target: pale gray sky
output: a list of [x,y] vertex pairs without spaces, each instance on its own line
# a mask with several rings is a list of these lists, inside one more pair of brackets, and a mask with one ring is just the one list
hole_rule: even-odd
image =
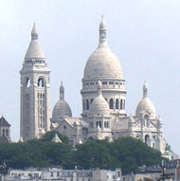
[[53,107],[58,98],[60,81],[63,81],[65,86],[65,97],[71,106],[74,116],[78,116],[81,112],[81,98],[80,93],[81,81],[85,64],[89,56],[97,46],[98,38],[98,27],[101,15],[104,15],[108,30],[108,42],[114,53],[118,56],[124,72],[126,80],[128,93],[127,98],[127,112],[133,115],[138,102],[142,96],[142,85],[145,79],[149,86],[149,95],[162,119],[164,133],[168,142],[172,147],[174,151],[180,154],[179,134],[180,132],[180,81],[180,0],[92,0],[0,0],[0,59],[1,63],[0,70],[0,81],[1,85],[0,92],[1,97],[0,106],[0,114],[4,115],[12,125],[12,136],[13,140],[17,140],[19,136],[20,108],[20,80],[19,71],[22,66],[24,56],[30,40],[30,33],[34,20],[36,23],[39,34],[40,43],[48,60],[48,66],[52,70],[51,77],[51,106]]

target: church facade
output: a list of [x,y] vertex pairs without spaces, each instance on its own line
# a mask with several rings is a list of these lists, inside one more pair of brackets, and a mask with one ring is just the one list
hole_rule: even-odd
[[147,83],[144,83],[143,88],[143,96],[137,106],[135,115],[131,116],[126,114],[126,83],[120,63],[116,55],[110,49],[107,42],[107,29],[103,19],[99,27],[99,43],[97,48],[90,56],[85,66],[84,73],[82,80],[82,88],[80,92],[82,97],[82,113],[80,117],[72,117],[72,112],[70,106],[65,100],[65,92],[63,84],[60,85],[60,92],[59,99],[54,107],[52,111],[52,115],[50,114],[49,95],[50,84],[49,79],[50,71],[47,66],[45,57],[38,42],[38,35],[34,24],[34,26],[31,34],[31,41],[24,60],[23,67],[20,72],[21,76],[21,137],[25,140],[35,138],[39,138],[46,132],[50,130],[56,130],[62,134],[68,136],[73,145],[84,143],[88,139],[96,139],[112,141],[121,137],[125,137],[130,136],[141,140],[150,146],[164,153],[165,151],[166,143],[161,128],[161,121],[158,116],[155,108],[148,95],[148,88]]

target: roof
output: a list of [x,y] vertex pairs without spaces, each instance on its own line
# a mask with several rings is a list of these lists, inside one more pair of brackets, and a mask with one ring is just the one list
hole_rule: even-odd
[[109,115],[110,112],[108,103],[107,102],[102,95],[102,85],[101,81],[98,81],[97,92],[97,96],[93,101],[90,107],[90,110],[89,114],[92,115]]
[[3,116],[0,118],[0,127],[10,127],[11,126]]
[[144,83],[143,88],[143,97],[139,103],[136,109],[136,116],[140,117],[146,114],[148,114],[152,120],[153,119],[156,117],[156,110],[153,104],[148,96],[148,88],[147,83]]
[[27,50],[25,57],[25,59],[45,59],[45,57],[44,53],[41,48],[38,40],[38,33],[37,33],[35,24],[34,23],[33,28],[31,34],[31,41]]
[[70,107],[68,103],[65,101],[64,96],[64,88],[62,83],[61,82],[60,91],[60,95],[59,99],[53,109],[52,117],[52,121],[55,122],[60,123],[63,118],[66,117],[72,117],[72,112]]
[[60,100],[62,99],[58,100],[58,101],[54,107],[52,115],[52,118],[53,122],[60,122],[58,121],[62,120],[62,118],[67,117],[72,117],[72,112],[70,107],[68,103],[64,100]]
[[100,80],[107,79],[124,80],[124,78],[122,68],[118,59],[108,46],[106,39],[106,32],[107,34],[106,28],[103,22],[100,23],[99,34],[99,45],[98,47],[92,54],[89,58],[86,64],[84,71],[84,80]]
[[56,133],[52,140],[52,142],[57,143],[62,143],[62,141],[57,134],[58,133]]
[[64,118],[64,122],[65,120],[70,126],[74,127],[76,125],[86,127],[88,126],[87,122],[83,121],[81,118],[77,118],[73,117],[74,118],[70,117],[66,117],[68,118]]

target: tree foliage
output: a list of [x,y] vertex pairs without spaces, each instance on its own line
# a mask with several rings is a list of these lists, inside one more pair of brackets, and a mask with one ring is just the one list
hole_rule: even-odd
[[64,143],[54,143],[51,141],[55,132],[48,132],[43,138],[38,140],[34,139],[23,143],[12,143],[8,144],[6,143],[0,145],[0,159],[3,163],[5,160],[9,167],[14,168],[39,167],[43,167],[60,166],[66,169],[72,169],[76,166],[79,168],[89,169],[90,168],[100,168],[107,169],[122,168],[123,172],[126,173],[133,171],[139,166],[145,165],[149,166],[150,165],[159,164],[161,160],[161,156],[160,152],[149,147],[145,144],[135,139],[131,138],[121,138],[112,143],[104,141],[94,140],[89,140],[83,144],[77,145],[75,149],[68,143],[68,138],[58,134],[61,139]]

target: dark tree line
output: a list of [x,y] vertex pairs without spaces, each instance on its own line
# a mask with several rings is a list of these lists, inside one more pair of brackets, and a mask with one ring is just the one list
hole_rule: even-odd
[[54,143],[51,141],[56,132],[48,132],[42,139],[38,140],[34,139],[23,143],[9,143],[0,144],[0,162],[6,161],[8,167],[13,168],[41,167],[45,167],[60,166],[66,169],[72,169],[76,166],[79,168],[87,169],[92,168],[98,168],[109,169],[122,168],[123,172],[125,173],[133,171],[138,167],[144,165],[151,166],[149,165],[159,164],[161,161],[161,156],[160,152],[149,147],[145,144],[133,138],[121,138],[112,143],[104,141],[94,140],[89,140],[83,144],[77,145],[75,149],[70,145],[67,137],[63,136],[58,133],[59,136],[64,143]]

